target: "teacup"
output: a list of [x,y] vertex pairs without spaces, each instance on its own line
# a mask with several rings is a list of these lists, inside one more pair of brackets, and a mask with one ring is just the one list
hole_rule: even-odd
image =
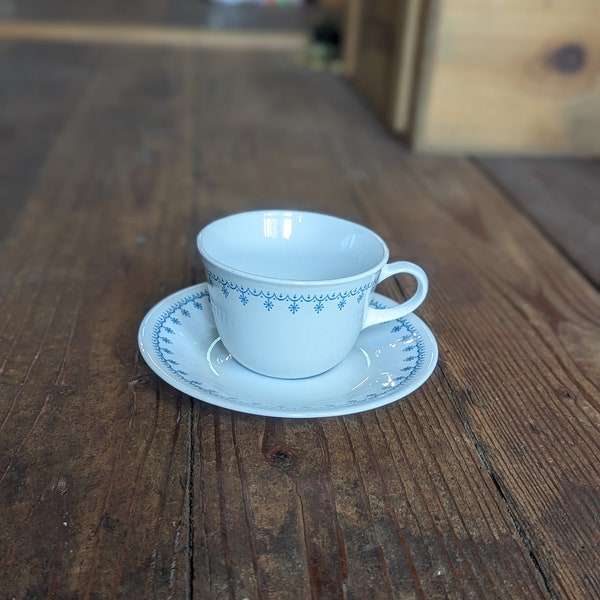
[[[351,351],[362,329],[380,323],[398,319],[415,310],[427,295],[428,282],[425,272],[415,264],[403,261],[388,264],[389,250],[381,237],[364,226],[331,216],[301,211],[276,210],[239,213],[212,222],[198,234],[197,245],[205,267],[211,305],[218,334],[227,350],[237,361],[249,369],[266,376],[289,379],[304,378],[320,374],[339,364]],[[417,289],[410,299],[393,308],[379,309],[368,306],[375,285],[384,279],[399,273],[411,274],[417,280]]]

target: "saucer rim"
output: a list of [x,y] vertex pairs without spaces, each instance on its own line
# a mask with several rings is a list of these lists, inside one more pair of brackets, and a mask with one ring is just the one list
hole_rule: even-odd
[[[144,316],[138,330],[138,347],[145,362],[160,379],[172,387],[194,399],[222,408],[249,415],[284,418],[317,418],[342,416],[369,411],[395,402],[411,394],[423,385],[430,377],[438,363],[439,351],[435,337],[423,320],[414,313],[410,313],[402,319],[409,319],[423,338],[427,338],[430,351],[421,368],[409,382],[394,392],[358,403],[323,406],[321,410],[316,406],[310,410],[292,408],[283,410],[238,403],[234,398],[221,398],[198,390],[190,389],[189,385],[173,376],[160,365],[144,342],[147,326],[152,326],[160,314],[166,310],[171,303],[184,296],[208,291],[208,284],[204,282],[175,291],[157,302]],[[382,301],[396,305],[397,301],[374,291],[371,300]],[[241,365],[239,366],[258,378],[271,379],[269,377],[252,372]],[[296,378],[290,382],[297,382]]]

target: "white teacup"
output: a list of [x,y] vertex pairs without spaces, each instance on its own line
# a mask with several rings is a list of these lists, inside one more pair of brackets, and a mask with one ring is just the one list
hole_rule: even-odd
[[[245,367],[261,374],[281,378],[303,378],[323,373],[341,362],[352,349],[362,329],[371,325],[397,319],[415,310],[427,295],[428,282],[425,272],[417,265],[407,262],[388,263],[389,251],[383,240],[376,234],[363,226],[331,216],[306,212],[281,210],[240,213],[220,219],[206,226],[198,235],[197,244],[205,267],[212,309],[218,333],[228,352]],[[398,306],[386,309],[376,309],[369,306],[370,297],[377,283],[397,273],[408,273],[416,278],[418,286],[413,296]]]

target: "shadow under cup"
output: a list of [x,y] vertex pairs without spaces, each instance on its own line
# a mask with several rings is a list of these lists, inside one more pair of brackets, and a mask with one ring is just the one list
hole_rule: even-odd
[[218,333],[229,353],[245,367],[264,375],[282,378],[305,378],[323,373],[341,362],[351,350],[365,324],[371,294],[378,282],[389,257],[387,246],[379,236],[363,226],[334,217],[315,213],[282,210],[240,213],[212,222],[198,234],[197,244],[205,267],[212,309]]

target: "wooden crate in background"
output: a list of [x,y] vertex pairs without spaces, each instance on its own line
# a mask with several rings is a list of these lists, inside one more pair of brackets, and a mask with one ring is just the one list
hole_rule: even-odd
[[348,76],[362,95],[396,132],[406,134],[413,149],[424,152],[600,155],[600,2],[595,0],[387,0],[351,0],[347,7],[345,57]]
[[349,0],[346,7],[344,59],[346,73],[376,111],[397,131],[403,132],[408,129],[417,48],[419,43],[420,19],[423,13],[423,0]]

